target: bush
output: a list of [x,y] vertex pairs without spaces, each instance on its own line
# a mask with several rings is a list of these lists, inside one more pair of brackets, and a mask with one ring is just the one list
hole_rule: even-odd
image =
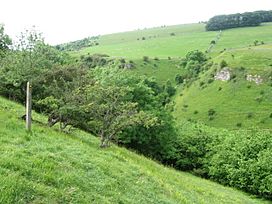
[[194,114],[198,114],[198,111],[196,110],[195,109]]
[[209,81],[208,82],[209,84],[213,82],[214,80],[215,79],[211,78],[207,80]]
[[223,59],[220,63],[220,67],[223,68],[228,66],[227,62],[224,60]]
[[238,127],[242,127],[242,122],[241,124],[240,122],[235,125]]
[[212,116],[215,115],[216,111],[213,109],[209,109],[208,112],[208,116]]
[[206,83],[202,81],[201,81],[199,84],[200,88],[201,87]]
[[261,130],[244,131],[240,130],[240,131],[230,133],[218,143],[211,144],[211,151],[209,157],[206,158],[207,163],[208,173],[211,178],[223,184],[228,185],[271,199],[272,195],[271,175],[272,169],[272,139],[270,131],[259,131]]
[[176,91],[175,87],[173,87],[171,82],[168,80],[166,83],[165,90],[169,97],[171,97],[175,95]]
[[143,61],[148,62],[149,61],[149,57],[147,56],[143,56]]
[[247,115],[247,119],[248,117],[249,119],[253,117],[253,113],[248,113]]
[[176,83],[178,84],[182,84],[184,81],[184,77],[179,74],[177,74],[175,78]]

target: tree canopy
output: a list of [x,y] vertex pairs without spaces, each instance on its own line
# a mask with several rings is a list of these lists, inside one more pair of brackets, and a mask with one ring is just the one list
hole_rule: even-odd
[[206,30],[209,31],[223,30],[225,29],[241,27],[256,26],[260,25],[263,22],[271,22],[272,20],[272,11],[256,11],[254,12],[249,12],[241,13],[226,15],[220,15],[212,17],[207,23],[206,26]]

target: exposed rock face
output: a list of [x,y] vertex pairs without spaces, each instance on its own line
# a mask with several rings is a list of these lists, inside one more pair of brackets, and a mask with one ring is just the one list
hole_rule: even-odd
[[127,69],[132,69],[133,67],[133,65],[131,63],[127,63],[123,66]]
[[246,80],[249,81],[253,81],[254,82],[258,85],[262,83],[263,82],[263,78],[262,80],[261,76],[257,75],[252,75],[250,74],[246,76]]
[[215,76],[214,77],[215,80],[226,81],[230,80],[230,72],[228,68],[223,68],[221,71],[217,72]]

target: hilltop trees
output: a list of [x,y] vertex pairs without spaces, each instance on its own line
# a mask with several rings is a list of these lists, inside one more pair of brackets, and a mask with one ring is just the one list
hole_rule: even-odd
[[254,12],[248,12],[240,14],[241,13],[226,15],[220,15],[212,17],[207,23],[206,26],[206,30],[209,31],[223,30],[226,29],[240,27],[253,26],[257,26],[261,24],[263,22],[267,22],[272,21],[272,12],[270,11],[258,11]]

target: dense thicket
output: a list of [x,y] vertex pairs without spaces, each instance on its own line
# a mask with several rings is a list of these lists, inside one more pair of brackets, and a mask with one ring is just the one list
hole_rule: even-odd
[[175,148],[176,152],[174,161],[175,167],[182,170],[191,171],[197,175],[214,180],[225,185],[231,186],[272,200],[272,159],[272,132],[268,130],[249,130],[229,131],[212,128],[196,123],[185,122],[178,125],[178,135]]
[[261,24],[263,22],[271,22],[272,20],[272,11],[254,11],[256,12],[251,12],[241,13],[226,15],[220,15],[212,17],[207,23],[206,26],[206,30],[209,31],[223,30],[225,29],[241,27],[253,26],[257,26]]

